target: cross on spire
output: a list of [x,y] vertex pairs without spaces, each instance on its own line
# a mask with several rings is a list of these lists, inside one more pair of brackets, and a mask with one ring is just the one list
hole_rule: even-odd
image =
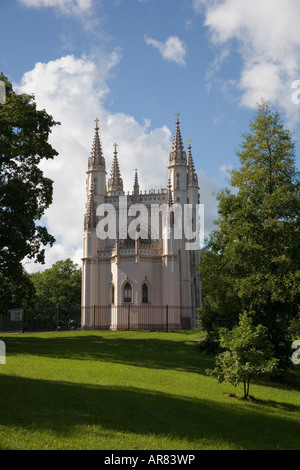
[[115,152],[116,153],[117,153],[117,149],[118,145],[117,143],[114,144]]
[[191,142],[191,139],[190,138],[186,141],[188,141],[188,145],[190,148],[191,144],[190,146]]
[[96,128],[98,128],[99,119],[97,117],[94,122],[96,123]]
[[175,115],[177,119],[176,123],[179,123],[179,119],[180,113],[177,112]]

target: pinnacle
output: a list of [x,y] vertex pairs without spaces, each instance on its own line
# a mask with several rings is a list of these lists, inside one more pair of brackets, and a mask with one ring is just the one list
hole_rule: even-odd
[[188,140],[189,143],[188,148],[187,162],[188,172],[188,186],[192,186],[197,185],[198,187],[198,179],[197,175],[195,171],[193,159],[191,150],[191,146],[190,144],[191,140],[189,138]]
[[87,207],[84,224],[85,230],[89,229],[93,229],[96,228],[96,205],[94,199],[93,187],[90,188],[90,193],[88,197]]
[[95,121],[96,123],[95,132],[92,150],[90,159],[89,160],[89,167],[92,166],[101,166],[104,170],[105,168],[105,161],[103,155],[100,139],[99,134],[99,129],[98,124],[99,120],[97,118]]
[[136,168],[135,173],[134,186],[139,186],[138,177],[138,171]]
[[170,178],[168,183],[167,198],[167,204],[168,206],[172,206],[173,202],[172,189]]
[[177,117],[175,133],[173,143],[172,151],[170,155],[170,160],[174,160],[177,162],[181,161],[186,159],[186,154],[184,150],[181,134],[180,128],[179,113],[176,114]]
[[121,177],[118,159],[117,144],[114,144],[114,155],[112,167],[110,179],[108,181],[108,192],[120,190],[118,191],[123,191],[123,181]]

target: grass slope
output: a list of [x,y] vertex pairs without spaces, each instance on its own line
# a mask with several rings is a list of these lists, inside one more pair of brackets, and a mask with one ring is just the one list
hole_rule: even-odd
[[[0,449],[42,449],[168,450],[227,449],[299,449],[300,402],[299,373],[298,368],[293,377],[293,384],[256,384],[251,386],[250,392],[256,400],[247,402],[240,399],[243,394],[242,387],[237,389],[225,384],[219,385],[216,380],[205,375],[205,369],[213,366],[213,358],[196,352],[193,340],[199,336],[196,332],[161,333],[139,332],[71,332],[18,335],[2,335],[0,339],[6,343],[6,365],[0,365]],[[230,393],[235,393],[237,398],[228,397]]]

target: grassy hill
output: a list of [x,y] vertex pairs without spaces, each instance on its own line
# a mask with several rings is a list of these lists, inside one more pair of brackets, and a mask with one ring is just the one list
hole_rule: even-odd
[[159,333],[143,332],[63,332],[20,335],[1,335],[0,339],[6,343],[6,364],[0,364],[0,449],[50,449],[159,450],[236,449],[299,449],[300,401],[300,366],[280,384],[272,383],[253,384],[251,388],[252,401],[242,401],[243,387],[236,389],[228,384],[219,385],[216,380],[206,375],[205,370],[214,366],[214,358],[197,352],[194,340],[200,337],[198,332]]

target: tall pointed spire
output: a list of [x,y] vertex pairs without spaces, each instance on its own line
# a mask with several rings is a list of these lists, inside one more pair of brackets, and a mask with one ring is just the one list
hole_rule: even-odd
[[104,159],[100,140],[99,133],[99,129],[98,122],[99,124],[99,119],[94,120],[96,123],[95,132],[91,156],[89,159],[89,169],[97,169],[101,168],[101,169],[105,170],[105,159]]
[[139,170],[135,169],[135,175],[133,191],[135,201],[137,202],[139,199],[140,192],[140,188],[138,178],[138,171]]
[[108,194],[109,196],[122,195],[124,194],[123,187],[123,180],[122,180],[120,172],[118,159],[117,144],[114,144],[114,155],[111,173],[111,175],[108,181]]
[[187,162],[188,172],[187,179],[188,187],[195,186],[199,187],[198,186],[198,179],[197,175],[195,171],[193,159],[191,149],[191,139],[188,139],[188,149]]
[[184,160],[186,160],[186,153],[184,150],[181,134],[180,128],[179,113],[176,113],[177,120],[176,121],[176,126],[172,150],[169,157],[170,161],[171,163],[171,161],[175,163],[180,163]]
[[138,169],[135,169],[135,176],[134,187],[139,187],[138,176]]

